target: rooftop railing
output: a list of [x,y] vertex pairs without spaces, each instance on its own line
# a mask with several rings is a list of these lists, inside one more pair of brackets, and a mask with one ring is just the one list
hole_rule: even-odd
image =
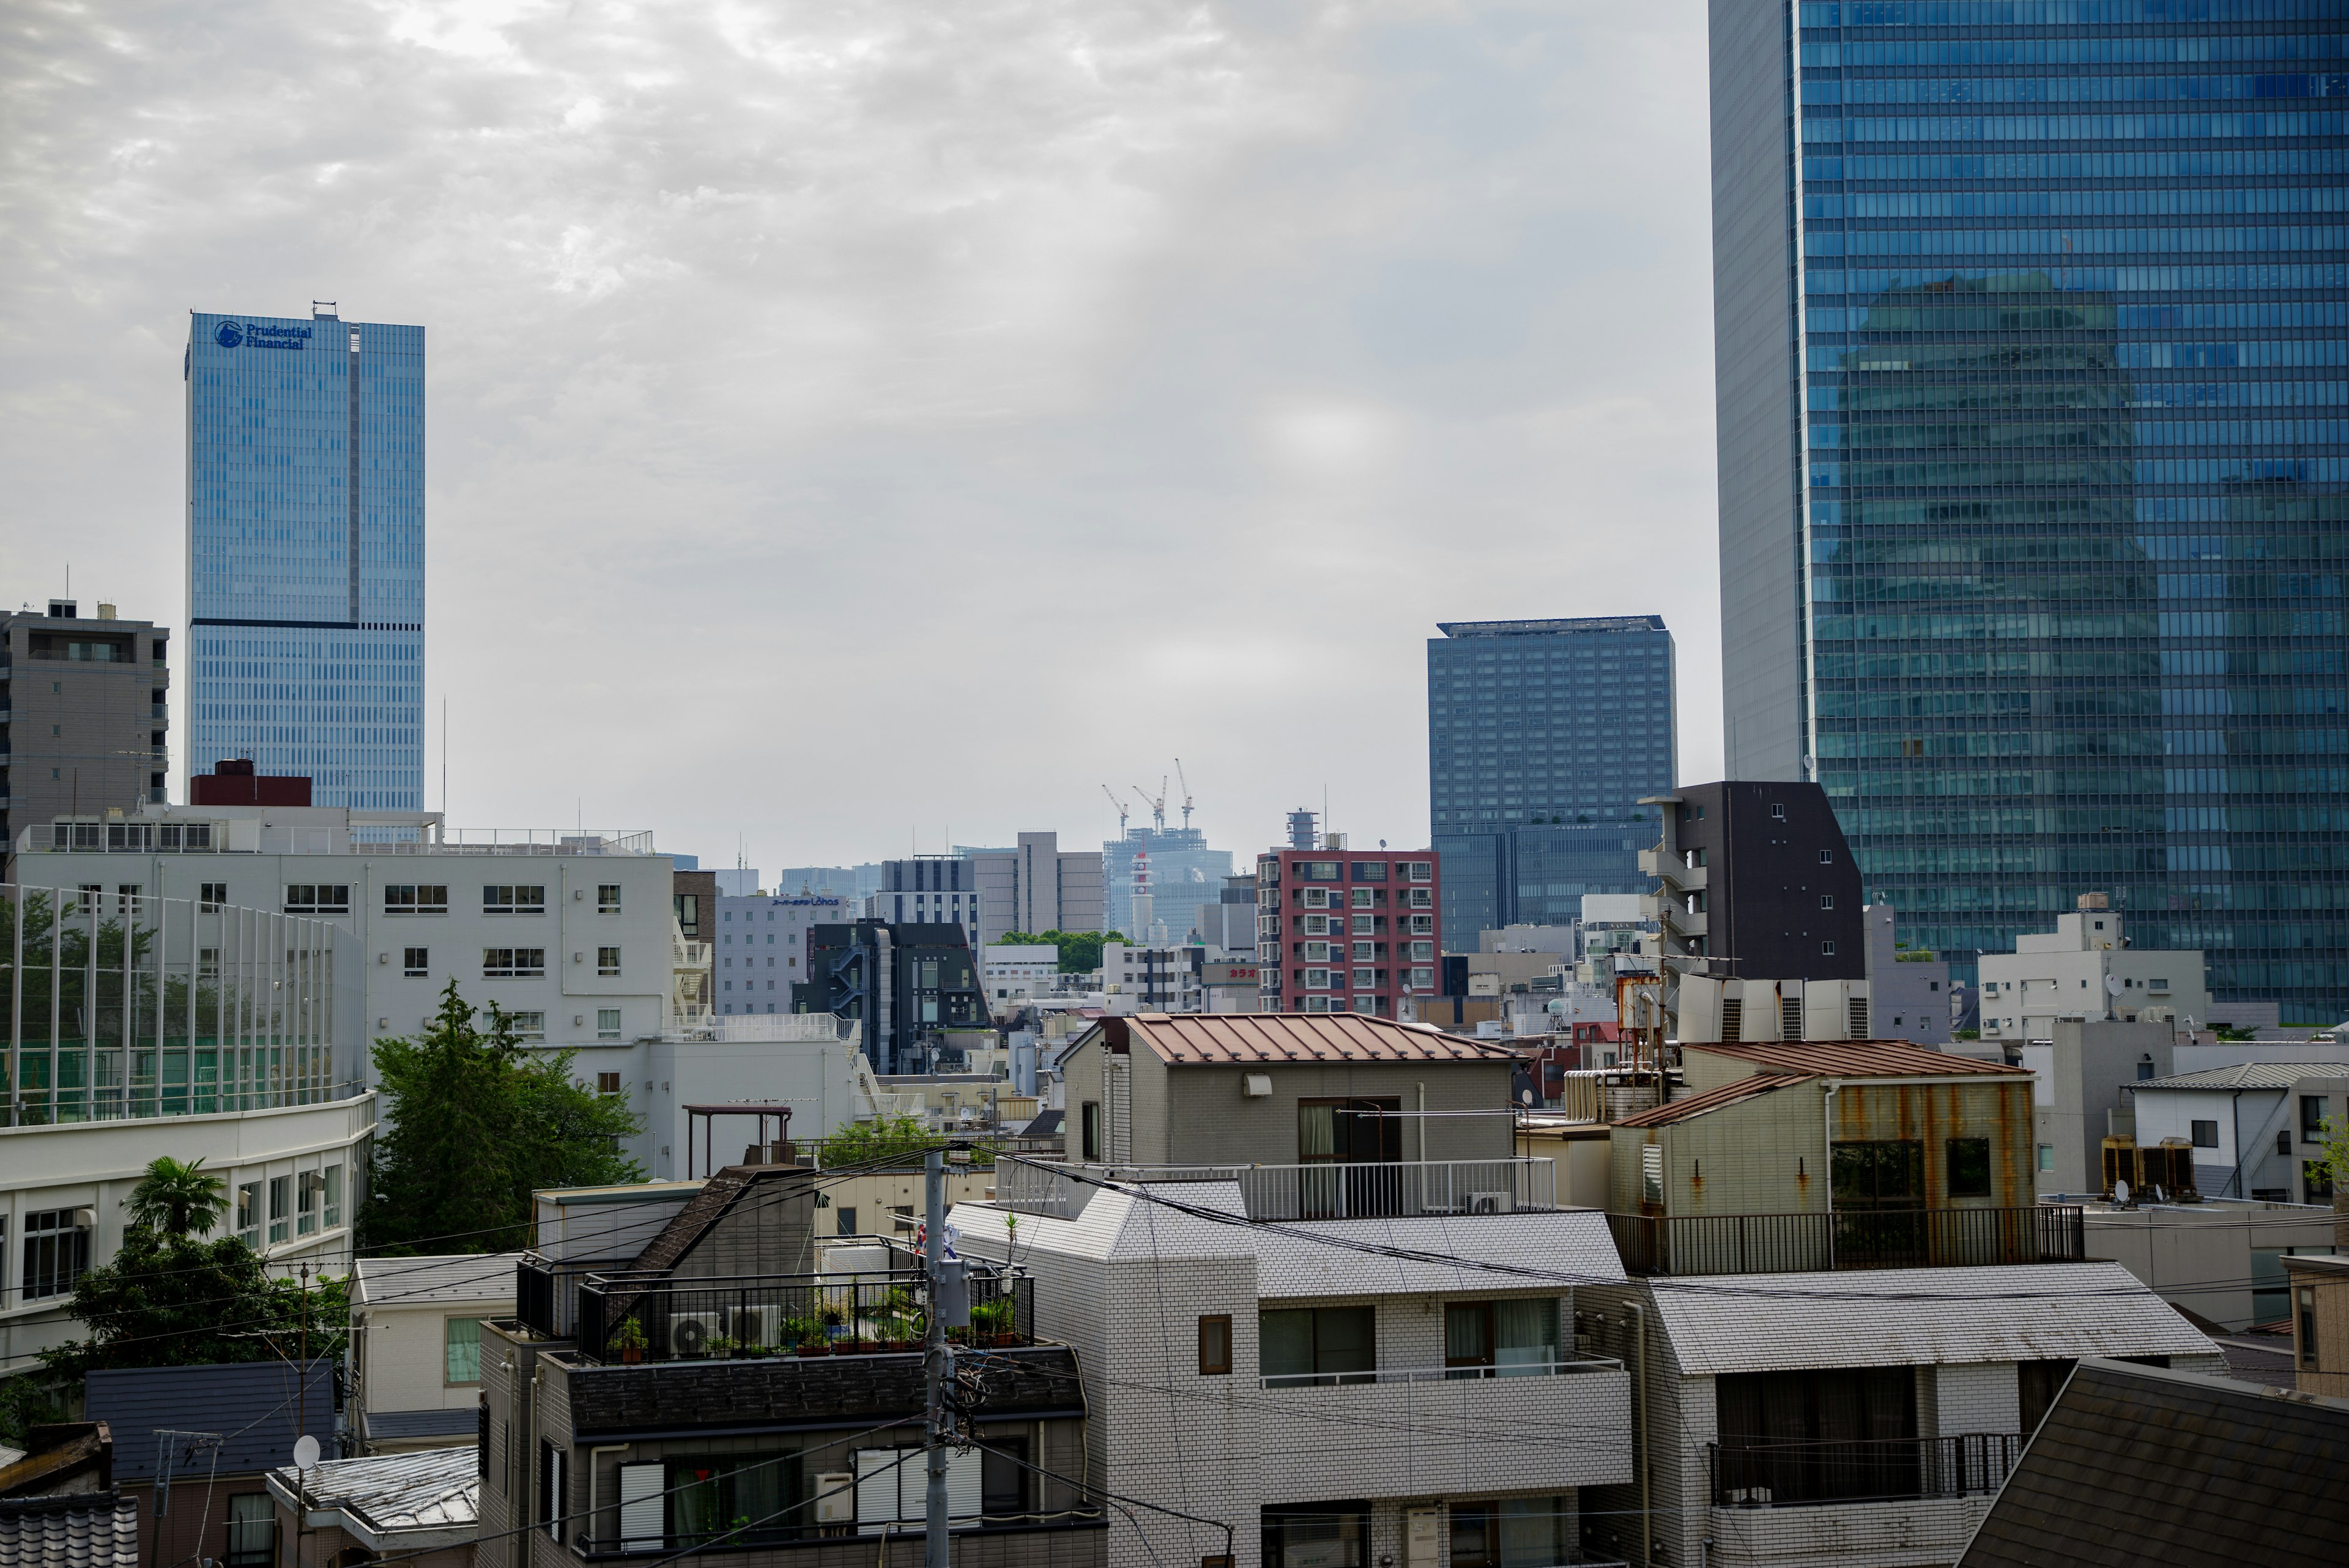
[[1609,1213],[1608,1221],[1627,1271],[1637,1275],[1699,1275],[2078,1262],[2086,1256],[2084,1210],[2077,1205],[2040,1204],[2026,1208],[1973,1208],[1671,1217]]
[[1751,1508],[1802,1506],[1886,1501],[1953,1499],[1996,1493],[2028,1440],[2026,1434],[1975,1433],[1930,1438],[1845,1440],[1791,1440],[1733,1438],[1708,1445],[1712,1501],[1715,1506]]
[[1530,1362],[1496,1365],[1376,1368],[1352,1372],[1274,1374],[1260,1376],[1260,1385],[1267,1388],[1367,1385],[1413,1384],[1513,1378],[1557,1376],[1602,1372],[1622,1372],[1625,1365],[1618,1358],[1584,1358],[1570,1361]]
[[1078,1217],[1104,1183],[1237,1182],[1250,1220],[1280,1221],[1431,1216],[1489,1215],[1556,1209],[1554,1162],[1547,1158],[1515,1158],[1464,1161],[1146,1166],[1068,1163],[1000,1159],[997,1168],[996,1202],[1019,1211],[1066,1219]]
[[[578,1355],[599,1365],[750,1357],[817,1356],[903,1353],[921,1350],[928,1329],[929,1289],[915,1252],[877,1237],[891,1262],[885,1271],[804,1275],[750,1275],[711,1278],[626,1272],[590,1274],[578,1284],[575,1325]],[[970,1324],[947,1330],[950,1341],[995,1347],[1029,1344],[1033,1340],[1033,1282],[1020,1270],[971,1262],[968,1266]]]

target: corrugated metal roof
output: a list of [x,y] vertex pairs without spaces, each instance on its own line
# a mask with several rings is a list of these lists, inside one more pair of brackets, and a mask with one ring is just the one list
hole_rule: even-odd
[[517,1252],[362,1259],[356,1262],[350,1295],[353,1305],[382,1306],[450,1302],[512,1303],[515,1293],[516,1265],[524,1254]]
[[[478,1449],[471,1444],[402,1454],[327,1461],[298,1474],[299,1494],[309,1513],[342,1514],[344,1527],[378,1552],[387,1544],[411,1549],[472,1539],[477,1528],[480,1493]],[[269,1485],[290,1506],[297,1493],[297,1472],[288,1465],[271,1471]]]
[[2056,1563],[2125,1568],[2147,1564],[2338,1563],[2349,1536],[2349,1402],[2302,1394],[2288,1398],[2221,1377],[2105,1361],[2085,1361],[2077,1368],[2007,1480],[1961,1560],[1960,1568],[2032,1568]]
[[2213,1344],[2116,1262],[2091,1262],[1686,1277],[1653,1285],[1657,1316],[1684,1372],[1695,1376],[1806,1368],[2016,1361],[2098,1355],[2213,1355]]
[[2288,1089],[2304,1078],[2349,1077],[2349,1064],[2329,1063],[2248,1063],[2137,1082],[2132,1086],[2135,1090],[2159,1089]]
[[219,1475],[255,1473],[289,1461],[296,1437],[304,1431],[328,1439],[334,1431],[332,1363],[321,1358],[309,1363],[302,1410],[296,1411],[296,1372],[288,1363],[274,1358],[265,1362],[92,1371],[85,1376],[85,1417],[109,1422],[115,1447],[115,1475],[119,1481],[151,1480],[157,1473],[159,1429],[217,1433],[225,1440],[218,1459]]
[[1613,1125],[1630,1127],[1648,1127],[1673,1124],[1743,1100],[1794,1085],[1814,1082],[1811,1075],[1756,1074],[1617,1120]]
[[1103,1021],[1112,1040],[1122,1024],[1132,1043],[1146,1045],[1169,1064],[1261,1064],[1310,1062],[1505,1062],[1516,1060],[1517,1053],[1503,1045],[1453,1034],[1427,1026],[1357,1013],[1140,1014]]
[[1847,1077],[1979,1075],[2030,1077],[2026,1070],[1938,1052],[1903,1041],[1877,1040],[1852,1042],[1805,1042],[1684,1044],[1682,1049],[1726,1056],[1788,1072]]
[[0,1501],[0,1568],[138,1568],[139,1505],[134,1498],[111,1491]]

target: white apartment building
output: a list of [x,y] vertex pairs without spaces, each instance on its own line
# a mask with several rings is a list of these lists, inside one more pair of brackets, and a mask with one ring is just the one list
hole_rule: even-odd
[[[88,888],[318,919],[355,937],[364,979],[364,1035],[411,1033],[432,1015],[450,980],[477,1009],[497,1002],[529,1044],[581,1048],[583,1070],[610,1071],[592,1058],[661,1034],[668,1018],[674,953],[670,859],[654,852],[649,835],[492,830],[450,835],[438,814],[367,813],[340,808],[170,805],[142,807],[136,815],[61,819],[27,827],[16,842],[17,876],[26,887]],[[370,1054],[354,1049],[345,1064],[372,1085]],[[243,938],[233,929],[222,939],[232,958]]]
[[792,986],[809,978],[810,935],[815,925],[848,923],[858,918],[848,897],[837,894],[755,892],[746,897],[720,896],[716,921],[708,930],[711,950],[714,1006],[719,1016],[792,1012]]
[[222,1180],[229,1208],[213,1234],[240,1238],[282,1272],[303,1263],[338,1272],[347,1266],[378,1101],[357,1079],[363,966],[353,937],[316,918],[118,891],[91,877],[66,888],[0,887],[0,959],[11,971],[0,1027],[0,1375],[26,1369],[31,1355],[84,1333],[67,1309],[78,1276],[114,1257],[127,1231],[126,1199],[158,1155],[198,1161]]
[[1059,949],[1057,945],[995,945],[983,948],[980,965],[981,978],[991,1007],[1000,1012],[1035,997],[1054,994],[1059,987]]
[[1179,946],[1143,946],[1112,941],[1102,943],[1099,981],[1108,1011],[1118,1015],[1143,1012],[1191,1013],[1206,1012],[1206,990],[1196,961],[1200,950]]
[[2055,1022],[2166,1021],[2188,1030],[2209,1022],[2210,1002],[2200,950],[2130,949],[2125,937],[2123,912],[2106,908],[2104,894],[2083,895],[2079,911],[2058,917],[2056,932],[2023,935],[2014,954],[1983,953],[1980,960],[1982,1038],[2013,1042],[2051,1039]]

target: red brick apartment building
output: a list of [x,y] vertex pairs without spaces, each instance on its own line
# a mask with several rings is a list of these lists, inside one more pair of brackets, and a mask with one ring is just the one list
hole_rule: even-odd
[[1348,849],[1341,840],[1317,849],[1278,848],[1262,853],[1257,860],[1259,989],[1262,1012],[1354,1012],[1395,1019],[1404,998],[1434,996],[1440,981],[1440,887],[1437,857],[1431,849],[1400,851]]

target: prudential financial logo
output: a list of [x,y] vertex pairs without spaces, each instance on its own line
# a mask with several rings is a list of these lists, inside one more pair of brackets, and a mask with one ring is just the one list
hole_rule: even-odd
[[216,327],[215,338],[220,346],[226,348],[235,348],[243,342],[243,334],[236,323],[224,321]]

